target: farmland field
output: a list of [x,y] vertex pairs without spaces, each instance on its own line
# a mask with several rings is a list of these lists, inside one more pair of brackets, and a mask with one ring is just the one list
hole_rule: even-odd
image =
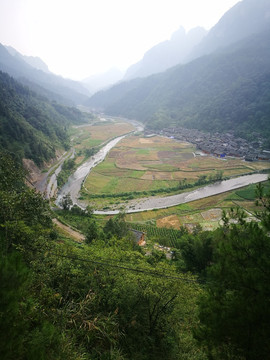
[[[255,205],[256,191],[256,185],[251,185],[245,188],[194,201],[187,204],[183,204],[170,208],[131,214],[126,214],[126,220],[131,224],[132,228],[138,229],[146,232],[146,239],[150,240],[153,239],[163,245],[171,247],[177,247],[179,235],[176,231],[185,228],[188,232],[192,232],[199,224],[203,230],[213,231],[222,223],[222,212],[238,207],[242,209],[246,214],[248,218],[255,218],[255,213],[259,208]],[[269,184],[265,184],[265,192],[270,190]]]
[[121,141],[117,145],[108,155],[105,160],[91,171],[84,184],[83,199],[90,201],[97,208],[110,207],[112,203],[124,201],[133,198],[159,194],[160,195],[179,191],[185,189],[186,186],[199,185],[199,181],[203,177],[205,181],[217,178],[217,176],[230,177],[250,173],[265,168],[269,168],[270,164],[266,162],[263,163],[259,162],[250,163],[236,158],[221,159],[211,156],[195,156],[196,149],[192,144],[158,136],[148,138],[136,136],[128,136]]
[[113,121],[109,122],[99,122],[94,124],[81,126],[73,128],[71,134],[74,140],[74,146],[77,151],[84,149],[88,149],[92,147],[100,145],[105,142],[117,136],[120,136],[134,130],[134,126],[129,123],[120,121]]

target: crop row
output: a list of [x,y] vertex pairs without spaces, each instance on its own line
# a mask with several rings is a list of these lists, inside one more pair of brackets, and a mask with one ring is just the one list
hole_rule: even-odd
[[161,245],[176,248],[180,247],[179,246],[179,241],[182,235],[183,235],[183,231],[174,229],[164,228],[160,228],[155,226],[142,224],[139,224],[135,223],[137,224],[132,224],[132,228],[146,233],[146,238],[149,239],[153,239]]

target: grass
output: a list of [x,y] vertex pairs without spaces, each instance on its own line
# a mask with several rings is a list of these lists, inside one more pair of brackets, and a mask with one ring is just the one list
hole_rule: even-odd
[[[178,192],[179,185],[188,184],[195,184],[201,175],[205,175],[209,179],[217,175],[218,171],[222,171],[224,177],[238,176],[269,167],[269,163],[264,163],[264,165],[257,163],[251,164],[238,159],[229,158],[225,160],[216,158],[211,156],[203,157],[194,157],[195,149],[191,144],[170,139],[158,136],[147,138],[136,136],[129,136],[120,141],[116,146],[108,155],[105,160],[91,171],[85,182],[86,193],[98,196],[103,197],[103,201],[95,202],[92,204],[101,208],[108,206],[112,203],[112,194],[118,199],[125,193],[121,200],[126,200],[127,194],[135,198],[154,195],[154,193],[159,195]],[[90,197],[85,195],[87,200],[92,201]],[[106,200],[106,195],[111,197]],[[134,191],[142,193],[140,194],[134,193]]]
[[102,122],[91,125],[91,124],[81,127],[73,128],[71,134],[73,138],[74,147],[75,147],[77,151],[82,151],[89,148],[97,146],[115,137],[125,134],[134,130],[134,128],[131,124],[123,122],[115,121],[116,122],[107,123],[103,124]]
[[[194,157],[195,148],[190,143],[183,143],[157,136],[150,138],[146,138],[138,136],[128,136],[121,141],[109,154],[104,161],[95,168],[88,177],[85,184],[87,191],[83,193],[83,197],[89,200],[89,194],[104,194],[104,198],[92,198],[91,203],[97,210],[106,207],[113,208],[115,204],[125,206],[128,198],[134,191],[147,192],[163,189],[164,194],[181,182],[188,183],[194,183],[200,175],[212,176],[219,170],[223,170],[223,176],[234,176],[270,168],[270,163],[262,162],[246,163],[239,159],[229,159],[223,160],[212,157]],[[212,209],[220,211],[227,210],[232,207],[239,206],[253,213],[256,208],[254,204],[255,194],[255,184],[249,187],[184,204],[171,208],[131,214],[127,214],[127,220],[132,224],[150,225],[156,227],[177,229],[185,224],[192,226],[200,223],[204,229],[215,229],[219,224],[219,218],[211,218],[211,211],[207,217],[206,212]],[[75,129],[73,134],[77,149],[85,150],[88,146],[106,141],[110,138],[127,132],[132,125],[122,123],[112,123]],[[117,197],[121,193],[126,193],[125,197]],[[108,217],[101,217],[102,221]],[[146,193],[141,196],[151,195]],[[111,197],[113,193],[116,197]]]
[[[162,227],[178,229],[182,226],[187,226],[188,229],[190,224],[193,228],[196,224],[200,224],[204,230],[214,230],[219,226],[223,210],[227,211],[231,208],[239,207],[248,212],[254,214],[258,208],[255,204],[256,195],[255,197],[256,185],[250,185],[240,190],[236,190],[191,202],[187,204],[183,204],[170,208],[131,214],[127,214],[126,218],[128,222],[136,224],[147,225],[150,223],[158,227]],[[266,192],[270,190],[269,184],[265,184],[265,188]]]

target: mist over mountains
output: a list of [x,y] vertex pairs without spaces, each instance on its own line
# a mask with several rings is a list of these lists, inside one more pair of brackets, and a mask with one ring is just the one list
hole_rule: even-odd
[[27,63],[34,68],[38,70],[42,70],[43,72],[50,73],[49,69],[47,65],[41,58],[32,56],[28,56],[20,54],[17,50],[10,46],[5,46],[8,51],[11,55],[23,60]]
[[122,80],[124,73],[120,70],[116,68],[112,68],[110,69],[104,73],[93,75],[87,78],[82,81],[83,84],[88,90],[91,95],[100,90],[107,87],[111,86],[116,83]]
[[[87,78],[82,83],[60,77],[50,72],[47,66],[41,59],[22,55],[16,49],[0,45],[0,70],[7,73],[31,90],[32,103],[37,103],[39,98],[53,103],[54,111],[59,111],[62,115],[66,112],[69,118],[71,113],[80,118],[79,113],[63,108],[56,108],[56,103],[68,106],[82,104],[96,110],[112,115],[134,118],[143,122],[151,129],[158,129],[181,126],[210,131],[233,131],[246,138],[253,136],[254,132],[260,133],[267,139],[270,135],[270,2],[266,0],[243,0],[230,9],[208,33],[203,28],[196,28],[187,32],[181,27],[172,35],[170,40],[158,44],[146,52],[142,60],[129,68],[123,78],[123,73],[112,68],[108,72]],[[12,97],[2,97],[2,110],[12,106]],[[17,91],[22,92],[19,86],[11,85],[15,100]],[[1,87],[5,88],[10,81],[2,76],[0,80],[6,84]],[[16,107],[16,122],[22,109]],[[47,117],[50,111],[45,110],[46,115],[40,117],[40,122]],[[100,88],[104,89],[91,97],[88,97]],[[7,119],[12,117],[3,111],[2,115]],[[26,122],[20,121],[20,127],[24,127]],[[51,106],[42,104],[39,108]],[[5,121],[5,130],[9,122]],[[34,151],[28,151],[33,156]],[[55,119],[59,116],[53,115]],[[21,116],[25,116],[24,111]]]
[[172,36],[170,40],[165,41],[158,44],[146,52],[142,60],[128,68],[124,77],[123,80],[129,80],[138,77],[144,77],[167,70],[169,68],[181,63],[185,62],[187,57],[192,49],[198,44],[199,44],[208,31],[200,27],[195,28],[186,33],[184,28],[180,27]]
[[60,77],[49,72],[47,67],[42,60],[31,57],[26,57],[17,52],[15,49],[7,48],[0,44],[0,70],[7,73],[28,86],[35,91],[45,96],[51,100],[57,101],[67,105],[74,105],[79,104],[86,100],[89,95],[88,91],[81,83]]
[[219,21],[202,40],[198,45],[194,47],[188,58],[190,60],[197,58],[203,55],[211,53],[220,48],[237,42],[249,36],[263,31],[269,28],[270,20],[270,4],[269,0],[243,0],[238,3],[223,15]]
[[210,131],[218,130],[222,131],[233,130],[244,136],[250,135],[253,130],[259,131],[266,136],[270,136],[270,98],[270,2],[265,0],[244,0],[229,10],[194,49],[190,55],[195,59],[183,65],[178,65],[162,73],[143,78],[139,78],[116,85],[106,91],[102,91],[96,94],[87,102],[88,106],[104,111],[109,114],[133,118],[145,122],[149,128],[160,128],[170,126],[178,126],[193,127]]

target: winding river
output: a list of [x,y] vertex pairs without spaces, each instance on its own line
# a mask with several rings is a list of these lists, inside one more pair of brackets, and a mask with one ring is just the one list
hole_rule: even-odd
[[[217,182],[213,184],[202,187],[192,191],[169,196],[161,197],[151,197],[140,199],[130,201],[125,210],[126,213],[138,212],[143,211],[149,210],[160,209],[170,207],[215,195],[246,186],[250,184],[257,183],[268,180],[268,174],[252,174],[231,179]],[[115,214],[119,213],[119,210],[110,210],[106,211],[95,211],[96,214]]]
[[[162,197],[150,197],[132,200],[128,204],[124,204],[126,213],[138,212],[143,211],[166,208],[193,201],[243,187],[253,183],[259,183],[268,179],[268,174],[251,174],[227,180],[220,181],[213,184],[202,187],[195,190],[174,195]],[[78,198],[81,187],[86,177],[92,169],[101,162],[102,162],[110,150],[121,140],[129,134],[125,134],[110,141],[97,153],[79,167],[74,174],[70,176],[67,182],[59,192],[57,198],[56,203],[59,207],[62,199],[66,194],[70,194],[73,203],[85,209],[85,205],[81,203]],[[95,214],[101,214],[106,215],[119,213],[120,210],[116,209],[110,210],[95,211]],[[137,129],[141,131],[141,129],[137,122]]]
[[82,207],[78,200],[79,193],[84,180],[93,167],[94,167],[103,161],[109,151],[122,139],[128,135],[124,135],[114,139],[109,142],[97,153],[84,163],[69,177],[67,182],[62,188],[59,192],[57,197],[56,204],[59,206],[63,197],[67,194],[70,194],[73,204],[76,204]]

